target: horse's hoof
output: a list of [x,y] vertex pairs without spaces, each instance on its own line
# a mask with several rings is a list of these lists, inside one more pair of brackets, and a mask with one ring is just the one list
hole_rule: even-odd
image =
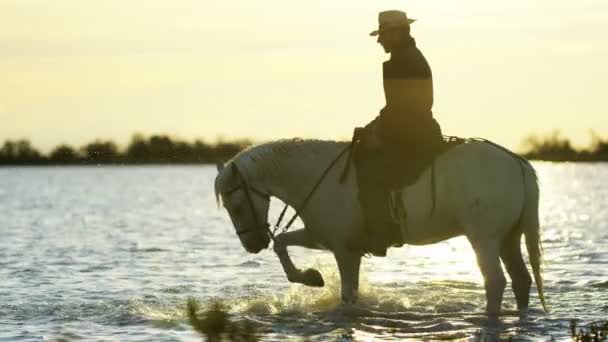
[[344,299],[343,297],[342,302],[342,308],[348,309],[352,309],[357,303],[357,299],[353,298],[349,299]]
[[529,309],[527,308],[521,308],[523,309],[518,309],[518,315],[520,320],[527,320],[529,316]]
[[323,287],[324,285],[324,281],[322,276],[320,272],[314,269],[308,269],[302,272],[302,276],[303,284],[308,286],[317,287]]
[[500,327],[502,323],[498,315],[494,314],[488,314],[484,319],[483,317],[482,323],[481,325],[488,328],[495,328]]

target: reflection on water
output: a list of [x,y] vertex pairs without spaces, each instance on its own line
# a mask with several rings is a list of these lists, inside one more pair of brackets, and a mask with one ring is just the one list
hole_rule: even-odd
[[[546,293],[551,310],[549,314],[543,313],[535,291],[531,297],[532,312],[525,320],[517,317],[513,293],[507,287],[503,307],[505,314],[500,326],[487,325],[482,314],[485,303],[481,277],[472,250],[465,239],[458,238],[434,245],[390,250],[388,258],[364,259],[359,304],[352,306],[340,306],[339,282],[334,261],[329,253],[295,248],[291,250],[297,265],[302,268],[313,266],[322,272],[326,282],[325,288],[309,288],[288,283],[272,251],[249,256],[241,247],[225,214],[217,209],[212,191],[214,167],[0,168],[0,307],[0,340],[40,340],[63,336],[73,339],[108,340],[200,340],[188,325],[185,309],[186,298],[193,297],[205,303],[212,299],[220,299],[227,304],[232,320],[254,322],[264,334],[266,341],[307,336],[314,341],[337,340],[467,339],[472,340],[493,340],[511,335],[526,340],[562,338],[568,335],[569,319],[576,318],[582,324],[608,318],[608,241],[608,186],[602,181],[608,177],[608,164],[536,164],[541,180],[541,215],[546,261]],[[270,219],[278,217],[279,203],[273,203]]]

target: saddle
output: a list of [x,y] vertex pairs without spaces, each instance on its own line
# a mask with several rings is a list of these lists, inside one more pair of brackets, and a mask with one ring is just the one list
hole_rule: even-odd
[[425,157],[425,161],[410,170],[405,169],[400,160],[389,153],[376,153],[372,155],[355,155],[354,165],[357,171],[357,183],[359,191],[359,199],[366,222],[365,226],[368,235],[386,242],[386,247],[403,245],[404,239],[404,234],[407,230],[405,226],[406,218],[405,206],[402,202],[402,190],[415,182],[425,169],[431,168],[431,194],[433,210],[435,205],[435,159],[452,148],[466,142],[466,139],[452,136],[443,136],[443,142],[434,151],[433,155]]
[[[404,188],[400,189],[396,189],[390,190],[388,198],[388,204],[390,215],[392,220],[399,225],[403,243],[408,241],[407,224],[407,215],[406,204],[404,203],[403,194]],[[430,166],[431,170],[431,185],[430,189],[431,195],[431,205],[430,216],[434,213],[436,202],[435,164],[435,161],[437,157],[454,147],[470,141],[474,141],[476,139],[466,139],[454,136],[443,136],[444,142],[440,151],[433,159]]]

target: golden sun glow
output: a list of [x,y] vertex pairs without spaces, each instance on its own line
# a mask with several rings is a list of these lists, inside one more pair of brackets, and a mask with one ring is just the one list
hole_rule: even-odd
[[150,0],[87,2],[72,0],[51,3],[39,0],[10,0],[0,3],[1,22],[0,83],[0,137],[8,139],[26,137],[45,150],[61,142],[79,144],[100,136],[125,143],[134,132],[174,134],[185,138],[246,137],[269,139],[288,137],[348,138],[353,127],[371,121],[383,104],[380,63],[386,58],[368,32],[376,26],[377,11],[393,8],[402,9],[417,19],[412,34],[433,68],[435,83],[435,114],[446,134],[487,137],[517,150],[524,135],[560,129],[576,143],[587,143],[589,129],[608,132],[602,82],[608,75],[608,46],[602,42],[608,26],[608,4],[599,0],[568,2],[518,0],[500,4],[475,0],[430,2],[421,0],[374,3],[339,0],[330,4],[319,0],[298,3],[273,1],[251,3],[246,1],[220,2],[187,0],[172,2]]

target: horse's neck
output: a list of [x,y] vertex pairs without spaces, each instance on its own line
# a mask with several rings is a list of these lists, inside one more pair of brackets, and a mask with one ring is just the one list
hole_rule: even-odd
[[[314,186],[319,180],[324,171],[337,156],[346,145],[338,144],[331,142],[312,142],[293,149],[293,153],[288,153],[289,157],[284,159],[277,163],[274,163],[275,167],[272,177],[266,179],[266,186],[272,195],[276,197],[285,203],[297,209],[302,205],[305,199],[313,189]],[[314,147],[308,144],[321,144],[321,146],[315,146],[315,153],[307,149]],[[333,166],[336,168],[342,168],[343,161]],[[345,155],[342,159],[346,159]]]

